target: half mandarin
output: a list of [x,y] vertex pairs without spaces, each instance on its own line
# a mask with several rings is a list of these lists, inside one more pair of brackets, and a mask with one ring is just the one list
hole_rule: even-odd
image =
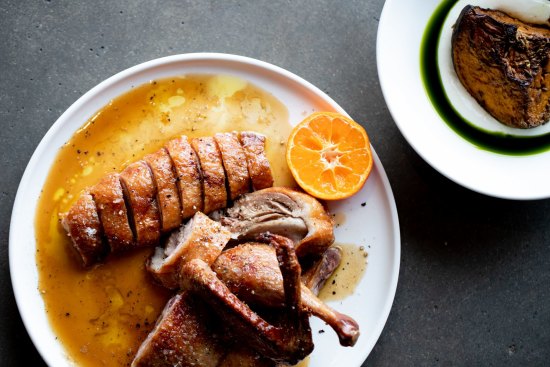
[[288,166],[298,185],[309,194],[320,199],[329,200],[343,199],[351,196],[360,190],[365,183],[372,169],[373,161],[368,135],[363,127],[348,117],[334,112],[315,112],[307,117],[292,130],[287,143],[286,158]]

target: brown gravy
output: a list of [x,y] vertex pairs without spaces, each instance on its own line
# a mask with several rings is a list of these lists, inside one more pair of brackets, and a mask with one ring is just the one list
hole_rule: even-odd
[[63,345],[70,359],[78,366],[128,366],[140,344],[151,329],[171,294],[150,281],[143,265],[150,254],[149,249],[109,258],[105,263],[88,270],[81,270],[71,255],[69,241],[59,223],[59,213],[67,211],[83,189],[94,184],[107,172],[120,171],[128,164],[159,148],[169,139],[181,134],[192,137],[212,135],[216,132],[239,130],[255,130],[268,136],[267,153],[278,186],[295,186],[284,159],[285,143],[291,129],[286,107],[270,94],[234,77],[195,75],[154,81],[138,87],[115,99],[93,116],[60,150],[47,178],[37,207],[35,220],[37,249],[36,259],[39,273],[39,285],[52,328]]

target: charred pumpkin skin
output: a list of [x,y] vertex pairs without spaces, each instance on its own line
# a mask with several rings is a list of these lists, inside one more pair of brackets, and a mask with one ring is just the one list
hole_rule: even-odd
[[531,128],[546,123],[550,117],[550,29],[543,26],[526,24],[500,11],[476,7],[468,5],[462,11],[453,29],[452,42],[452,57],[455,70],[462,84],[480,105],[497,120],[506,125],[516,128]]

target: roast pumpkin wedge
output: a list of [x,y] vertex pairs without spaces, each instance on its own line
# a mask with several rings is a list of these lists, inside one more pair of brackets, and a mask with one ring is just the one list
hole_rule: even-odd
[[503,124],[516,128],[531,128],[546,123],[550,117],[550,28],[544,25],[536,25],[525,23],[499,10],[487,9],[468,5],[462,11],[454,27],[452,37],[452,56],[454,67],[459,79],[467,90],[486,111]]

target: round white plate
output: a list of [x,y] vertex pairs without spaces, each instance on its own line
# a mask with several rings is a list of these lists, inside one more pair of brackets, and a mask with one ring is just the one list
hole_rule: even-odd
[[[153,60],[125,70],[99,84],[74,103],[55,123],[44,137],[34,153],[25,171],[18,190],[12,214],[10,233],[10,266],[13,288],[21,316],[31,338],[44,359],[50,366],[69,366],[71,362],[50,328],[42,299],[37,289],[38,277],[35,256],[34,210],[50,167],[61,145],[98,110],[115,97],[127,91],[132,87],[155,79],[184,74],[222,74],[240,77],[270,92],[288,107],[290,121],[297,123],[303,118],[302,111],[321,110],[334,110],[345,113],[339,105],[319,89],[288,71],[267,63],[244,57],[221,54],[186,54]],[[398,279],[400,255],[400,234],[396,207],[388,179],[378,157],[374,152],[375,165],[370,177],[362,190],[351,199],[330,204],[331,211],[345,214],[346,221],[335,230],[338,242],[364,245],[369,253],[366,271],[354,294],[341,301],[331,303],[334,308],[355,318],[360,325],[362,333],[355,348],[341,348],[333,331],[319,333],[319,329],[326,329],[326,324],[312,318],[315,348],[310,361],[310,367],[325,366],[360,366],[369,354],[380,335],[389,314],[394,297]]]
[[[377,45],[377,62],[380,81],[386,102],[395,122],[405,138],[421,157],[438,171],[452,180],[472,190],[488,195],[503,198],[524,200],[550,197],[550,151],[525,155],[512,155],[497,153],[482,148],[458,135],[440,116],[430,101],[421,77],[420,55],[422,38],[427,25],[435,10],[443,2],[439,0],[413,0],[409,1],[387,0],[383,9],[378,30]],[[543,0],[461,0],[455,4],[444,24],[438,48],[439,71],[447,94],[454,108],[474,125],[486,131],[500,132],[512,135],[541,135],[550,132],[548,125],[528,131],[503,127],[482,109],[461,85],[456,76],[449,57],[451,28],[462,8],[468,4],[494,8],[511,11],[527,20],[533,20],[543,10],[548,11],[549,3]]]

